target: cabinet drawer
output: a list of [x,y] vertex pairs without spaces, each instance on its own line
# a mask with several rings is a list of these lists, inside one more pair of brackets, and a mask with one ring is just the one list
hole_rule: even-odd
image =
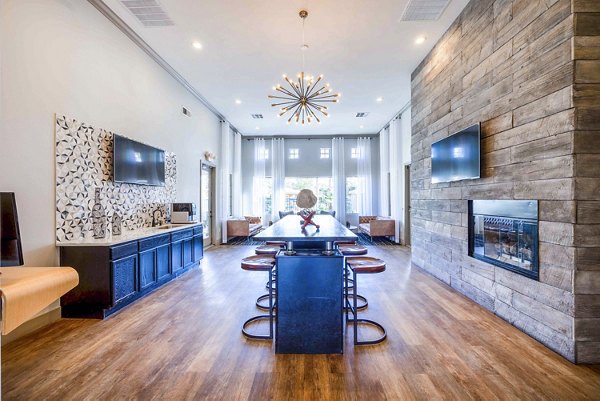
[[203,230],[203,227],[204,226],[200,225],[193,228],[193,234],[195,235],[202,234]]
[[192,237],[193,235],[193,229],[189,228],[191,229],[187,229],[178,231],[171,233],[171,241],[173,242],[178,241],[182,239]]
[[170,239],[169,234],[160,235],[140,240],[139,243],[139,252],[143,252],[150,249],[156,248],[160,246],[170,244]]
[[114,260],[122,258],[136,254],[138,251],[138,242],[134,241],[129,243],[117,245],[110,248],[110,260]]

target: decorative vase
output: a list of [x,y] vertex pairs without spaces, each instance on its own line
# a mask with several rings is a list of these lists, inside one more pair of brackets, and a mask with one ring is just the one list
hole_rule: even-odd
[[105,238],[106,234],[106,228],[107,222],[106,213],[100,202],[100,196],[101,190],[99,187],[95,189],[95,201],[94,205],[92,209],[92,219],[93,237],[97,239]]
[[122,219],[122,218],[119,214],[115,212],[112,217],[112,235],[121,235]]

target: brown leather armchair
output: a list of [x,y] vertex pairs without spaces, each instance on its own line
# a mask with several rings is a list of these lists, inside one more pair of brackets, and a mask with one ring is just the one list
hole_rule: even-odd
[[359,216],[359,231],[368,235],[372,238],[379,236],[395,236],[395,220],[389,217],[375,216]]

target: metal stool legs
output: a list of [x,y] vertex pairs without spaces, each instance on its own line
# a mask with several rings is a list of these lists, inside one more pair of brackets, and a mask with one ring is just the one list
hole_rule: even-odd
[[[379,323],[369,319],[358,318],[358,312],[359,308],[357,302],[358,297],[354,296],[351,304],[349,298],[348,283],[349,279],[347,274],[345,274],[345,279],[346,283],[345,287],[346,319],[347,322],[352,322],[353,324],[354,345],[371,345],[381,343],[386,339],[387,335],[386,329]],[[360,323],[368,324],[375,327],[382,333],[379,337],[373,340],[365,340],[363,341],[358,339],[358,324]],[[353,270],[352,275],[352,279],[354,282],[354,287],[355,293],[357,288],[357,274]],[[348,266],[346,263],[345,266],[346,273],[348,272]],[[349,313],[352,313],[352,318],[349,318]]]
[[[273,291],[269,291],[266,295],[269,300],[268,314],[258,315],[251,318],[247,320],[243,323],[242,330],[243,335],[251,339],[261,339],[268,340],[274,338],[274,317]],[[269,320],[269,335],[257,334],[253,334],[248,331],[247,327],[253,323],[259,321]],[[268,271],[269,277],[269,286],[272,287],[272,270]]]

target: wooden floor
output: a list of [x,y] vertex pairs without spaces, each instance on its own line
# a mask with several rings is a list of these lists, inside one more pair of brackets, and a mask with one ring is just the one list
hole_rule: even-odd
[[371,247],[369,253],[387,260],[388,268],[384,273],[360,279],[361,291],[371,302],[367,314],[384,324],[388,331],[388,341],[376,346],[353,348],[351,335],[347,335],[344,355],[274,355],[272,343],[248,341],[240,333],[241,323],[256,312],[252,300],[264,290],[265,274],[242,271],[239,267],[241,257],[253,253],[253,246],[227,246],[208,250],[200,268],[184,276],[107,320],[63,320],[2,348],[2,400],[111,400],[115,399],[164,400],[370,400],[496,400],[558,399],[563,400],[600,399],[600,368],[574,365],[435,279],[410,267],[408,249],[399,247]]

